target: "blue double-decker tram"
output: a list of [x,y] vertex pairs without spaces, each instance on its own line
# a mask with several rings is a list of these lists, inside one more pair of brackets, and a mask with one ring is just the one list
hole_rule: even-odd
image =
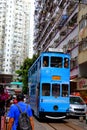
[[62,119],[66,118],[69,111],[69,104],[70,86],[70,56],[71,55],[62,53],[54,52],[42,52],[40,55],[31,67],[28,72],[28,83],[30,100],[30,104],[35,116],[39,118],[43,118],[58,119]]

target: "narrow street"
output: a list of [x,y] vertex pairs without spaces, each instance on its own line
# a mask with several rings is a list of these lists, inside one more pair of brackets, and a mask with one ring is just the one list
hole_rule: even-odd
[[35,118],[34,117],[35,129],[36,130],[87,130],[87,127],[86,120],[81,121],[78,119],[69,119],[62,121],[46,121],[40,122]]

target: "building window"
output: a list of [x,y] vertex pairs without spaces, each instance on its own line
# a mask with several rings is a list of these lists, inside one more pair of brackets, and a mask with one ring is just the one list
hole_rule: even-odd
[[86,19],[82,19],[79,24],[79,29],[80,31],[87,26],[87,20]]

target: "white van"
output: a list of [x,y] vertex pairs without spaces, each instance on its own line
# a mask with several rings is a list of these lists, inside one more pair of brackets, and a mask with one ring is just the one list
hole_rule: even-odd
[[83,99],[79,96],[76,96],[70,95],[70,104],[69,113],[70,111],[69,115],[74,116],[79,116],[77,117],[84,116],[86,115],[86,104]]

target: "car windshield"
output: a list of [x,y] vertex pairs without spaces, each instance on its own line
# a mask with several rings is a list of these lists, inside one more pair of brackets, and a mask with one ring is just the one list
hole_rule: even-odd
[[82,98],[77,96],[78,97],[72,97],[74,96],[70,97],[70,104],[75,104],[80,105],[84,105],[85,103]]

